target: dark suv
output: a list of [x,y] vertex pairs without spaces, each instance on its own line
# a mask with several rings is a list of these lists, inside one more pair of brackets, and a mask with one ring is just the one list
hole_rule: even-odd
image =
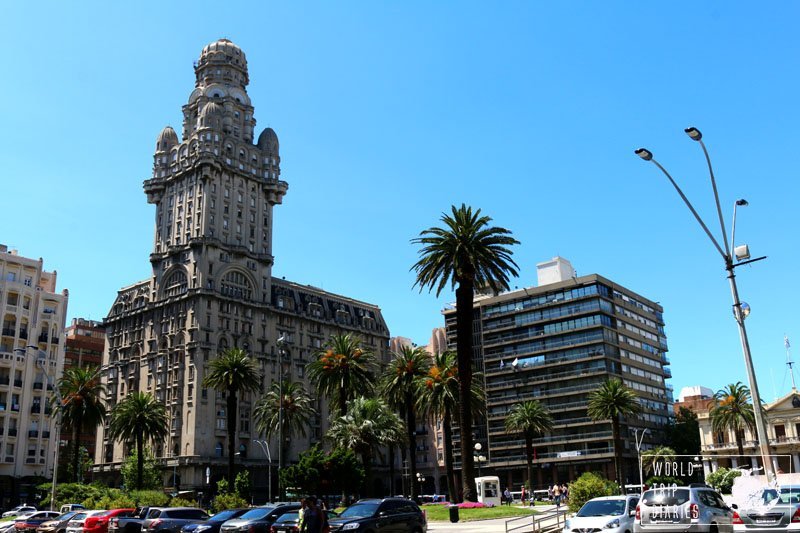
[[300,510],[300,503],[276,503],[265,506],[253,508],[249,510],[237,518],[226,521],[221,526],[220,533],[269,533],[271,525],[281,516],[287,512]]
[[360,500],[343,511],[340,516],[329,521],[331,533],[355,532],[362,533],[427,533],[427,524],[425,516],[415,502],[402,498],[387,498],[385,499],[364,499]]

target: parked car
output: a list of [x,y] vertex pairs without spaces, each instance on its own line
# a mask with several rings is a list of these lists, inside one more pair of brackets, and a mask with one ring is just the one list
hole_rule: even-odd
[[777,489],[771,488],[766,489],[762,492],[760,506],[748,508],[734,504],[731,506],[734,510],[732,521],[735,532],[750,533],[755,533],[789,531],[800,531],[800,486],[795,485],[791,486],[781,486]]
[[0,533],[15,533],[16,530],[15,527],[16,520],[22,519],[34,513],[30,512],[24,514],[15,516],[10,518],[6,518],[6,521],[0,523]]
[[55,511],[37,511],[22,517],[18,517],[15,523],[15,528],[17,533],[35,533],[36,529],[43,523],[59,516],[59,513]]
[[19,516],[23,514],[26,514],[37,511],[37,507],[27,504],[21,504],[7,511],[2,514],[2,518],[10,517],[15,516]]
[[220,529],[220,533],[242,533],[242,531],[247,531],[247,533],[269,533],[270,528],[277,519],[284,514],[291,511],[295,511],[300,509],[300,503],[277,503],[251,509],[246,512],[236,519],[229,520],[223,524]]
[[584,504],[574,517],[567,519],[563,532],[567,533],[591,531],[601,531],[609,533],[624,533],[633,531],[633,525],[635,514],[635,510],[639,500],[639,495],[627,495],[625,496],[618,496],[600,497],[589,500]]
[[116,517],[126,517],[130,516],[135,512],[135,508],[122,508],[108,511],[95,515],[86,518],[83,527],[83,533],[107,533],[108,531],[110,520]]
[[84,506],[80,504],[66,504],[61,506],[60,511],[62,514],[67,512],[85,510]]
[[691,485],[687,487],[669,487],[661,489],[652,489],[644,492],[637,506],[634,524],[634,533],[644,533],[670,531],[690,531],[694,533],[731,533],[733,529],[733,511],[716,491],[704,485]]
[[[297,511],[292,511],[285,513],[279,517],[277,519],[270,528],[270,533],[297,533],[299,530],[299,510]],[[329,523],[330,520],[338,517],[338,514],[333,511],[325,510]]]
[[361,499],[346,509],[336,518],[329,520],[331,533],[342,531],[381,533],[426,533],[427,529],[426,517],[415,502],[402,498],[387,498],[383,499]]
[[202,509],[190,507],[177,507],[173,508],[162,508],[148,514],[148,517],[142,523],[142,533],[179,533],[182,527],[190,523],[205,522],[209,517],[207,513]]
[[62,514],[51,520],[42,523],[36,530],[37,533],[66,533],[67,522],[79,511],[70,511]]
[[159,507],[138,507],[131,516],[118,516],[110,519],[108,529],[108,533],[140,533],[142,529],[142,524],[151,514],[154,515],[162,508]]
[[90,510],[88,511],[80,511],[70,519],[67,525],[66,533],[83,533],[86,520],[89,518],[95,517],[106,512],[106,510]]
[[181,533],[219,533],[221,525],[225,522],[239,517],[250,509],[245,508],[240,509],[232,509],[224,510],[210,517],[205,521],[186,524],[181,529]]

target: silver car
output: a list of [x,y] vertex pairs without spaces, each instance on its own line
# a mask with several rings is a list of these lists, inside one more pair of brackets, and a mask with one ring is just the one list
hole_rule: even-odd
[[692,485],[688,487],[668,487],[649,490],[644,492],[636,509],[636,515],[634,523],[634,533],[688,532],[693,533],[733,533],[733,511],[716,491],[705,485]]
[[84,525],[86,518],[98,515],[106,512],[106,510],[91,510],[87,511],[82,511],[72,517],[67,524],[66,533],[83,533]]
[[762,492],[760,505],[747,509],[742,506],[732,505],[734,509],[733,523],[735,532],[758,533],[792,531],[800,532],[800,486],[780,486],[777,490],[772,488],[766,489]]
[[563,533],[591,533],[601,531],[605,533],[632,533],[636,506],[639,500],[639,494],[632,495],[612,496],[595,498],[586,502],[574,517],[567,519]]

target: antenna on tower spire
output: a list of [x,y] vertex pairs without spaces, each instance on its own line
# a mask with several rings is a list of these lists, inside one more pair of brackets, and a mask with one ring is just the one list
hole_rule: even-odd
[[788,369],[788,373],[790,374],[792,382],[792,391],[796,392],[796,387],[795,380],[793,372],[793,362],[791,359],[791,354],[790,350],[791,346],[787,335],[784,335],[784,344],[786,352],[786,356],[787,360],[786,364]]

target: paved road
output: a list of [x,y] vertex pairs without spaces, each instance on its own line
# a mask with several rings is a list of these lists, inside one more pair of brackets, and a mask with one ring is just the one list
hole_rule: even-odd
[[[456,523],[432,521],[428,523],[428,533],[506,533],[505,525],[509,518],[499,518],[495,519],[463,522]],[[517,527],[526,524],[530,527],[516,529],[514,533],[521,533],[530,532],[532,522],[530,519],[526,520],[521,520],[511,523],[511,527]],[[556,506],[537,506],[536,510],[541,513],[554,510]],[[555,525],[555,518],[545,521],[544,526]]]

